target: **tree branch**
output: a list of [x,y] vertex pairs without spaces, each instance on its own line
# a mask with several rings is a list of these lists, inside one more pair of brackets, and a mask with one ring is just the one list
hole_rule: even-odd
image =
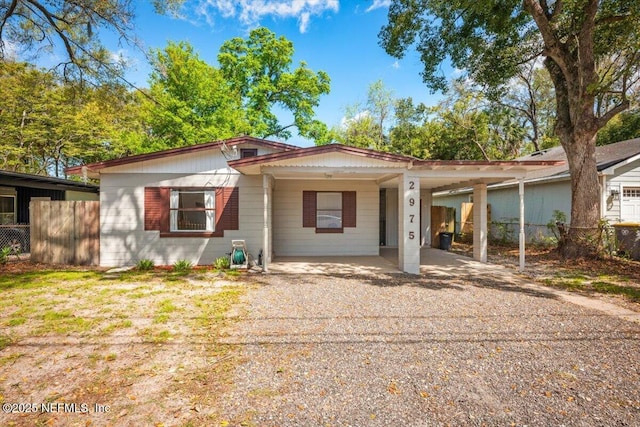
[[7,21],[13,14],[17,6],[18,0],[13,0],[9,6],[6,13],[5,14],[0,25],[0,40],[2,40],[2,35],[4,28],[5,25]]
[[597,124],[599,130],[606,125],[613,117],[619,113],[628,109],[630,105],[629,99],[624,99],[621,103],[617,105],[602,116],[597,119]]
[[50,24],[63,42],[66,50],[72,62],[76,61],[75,54],[72,48],[69,40],[65,33],[58,26],[54,18],[55,16],[52,14],[43,6],[36,0],[24,0],[26,1],[35,7],[43,14],[45,18]]

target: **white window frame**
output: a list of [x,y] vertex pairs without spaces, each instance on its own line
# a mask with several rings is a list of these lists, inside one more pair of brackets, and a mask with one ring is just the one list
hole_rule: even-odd
[[[170,231],[179,233],[186,232],[211,232],[215,231],[215,190],[184,189],[177,188],[171,189],[170,198]],[[205,229],[178,229],[178,215],[180,211],[179,206],[179,197],[181,193],[204,193],[205,206],[203,210],[205,213]]]

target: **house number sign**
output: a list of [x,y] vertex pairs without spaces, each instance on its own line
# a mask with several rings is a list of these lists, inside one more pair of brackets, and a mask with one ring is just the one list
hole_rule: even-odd
[[[409,231],[408,234],[409,239],[411,240],[415,239],[415,232],[413,231]],[[415,182],[413,181],[409,181],[409,187],[410,191],[415,189]],[[415,215],[413,214],[409,214],[409,221],[412,225],[414,223]],[[415,204],[415,200],[412,196],[409,200],[409,206],[413,207]]]

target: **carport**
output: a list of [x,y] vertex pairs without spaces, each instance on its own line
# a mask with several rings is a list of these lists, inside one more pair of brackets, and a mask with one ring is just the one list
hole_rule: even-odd
[[[340,262],[355,266],[359,256],[380,256],[377,220],[372,222],[372,217],[379,214],[378,196],[380,188],[395,188],[398,193],[397,224],[398,228],[397,269],[412,274],[420,274],[421,257],[430,257],[434,252],[420,250],[430,245],[430,215],[433,192],[473,187],[474,206],[473,211],[474,224],[478,224],[473,231],[473,257],[482,263],[487,261],[487,185],[508,180],[519,181],[519,198],[513,202],[520,204],[520,268],[524,270],[524,179],[527,172],[558,165],[563,162],[549,161],[453,161],[421,160],[410,157],[336,144],[331,144],[230,161],[228,165],[246,175],[261,175],[263,179],[263,232],[264,270],[277,257],[287,256],[293,263],[291,256],[311,257],[338,256]],[[314,210],[311,215],[312,225],[307,224],[308,214],[305,205],[308,194],[331,192],[353,193],[350,204],[354,211],[347,225],[334,230],[318,229],[315,224]]]

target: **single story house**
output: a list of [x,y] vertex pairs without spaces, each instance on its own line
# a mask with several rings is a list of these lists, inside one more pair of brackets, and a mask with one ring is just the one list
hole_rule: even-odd
[[[601,205],[601,216],[612,223],[621,222],[640,222],[640,138],[596,147],[596,159],[600,183]],[[564,212],[569,221],[571,209],[571,183],[566,156],[563,147],[559,146],[522,157],[517,160],[524,161],[536,160],[549,161],[562,161],[560,165],[528,172],[524,182],[526,190],[525,203],[527,207],[525,214],[525,233],[528,241],[540,240],[549,235],[546,224],[551,221],[555,210]],[[511,237],[518,238],[519,208],[512,200],[518,193],[518,181],[512,181],[489,185],[487,200],[491,207],[491,222],[510,225]],[[433,196],[434,204],[456,208],[456,230],[460,231],[461,215],[461,204],[473,201],[473,188],[437,192]]]
[[[474,215],[486,221],[486,185],[510,179],[524,179],[526,172],[557,165],[556,161],[533,160],[523,161],[428,161],[405,156],[334,144],[304,148],[251,137],[239,137],[231,139],[143,154],[70,168],[66,172],[100,178],[100,263],[104,266],[132,265],[143,258],[166,266],[184,258],[195,264],[209,264],[230,251],[232,238],[245,240],[249,253],[256,259],[260,258],[265,271],[272,257],[336,255],[340,256],[379,255],[381,211],[386,212],[387,226],[396,229],[400,271],[418,274],[420,266],[420,246],[429,244],[432,193],[443,189],[473,186],[477,204]],[[487,227],[477,227],[473,254],[478,260],[486,261]],[[380,206],[381,192],[388,192],[386,206]],[[512,203],[518,204],[523,198],[518,194]]]
[[27,252],[29,248],[29,203],[33,200],[99,200],[99,186],[65,179],[8,171],[0,169],[0,248],[9,245],[17,241],[20,245],[23,252]]

